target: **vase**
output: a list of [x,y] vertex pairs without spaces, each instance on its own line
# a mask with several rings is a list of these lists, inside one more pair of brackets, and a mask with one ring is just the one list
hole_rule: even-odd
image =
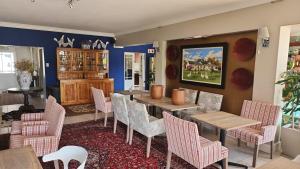
[[18,81],[21,89],[24,90],[29,90],[31,82],[32,82],[32,76],[30,72],[26,71],[22,71],[18,73],[17,78],[18,76]]
[[181,105],[185,103],[185,93],[183,89],[174,89],[172,90],[172,94],[171,101],[172,99],[172,104],[177,105]]
[[150,95],[151,93],[151,98],[154,99],[161,99],[163,96],[163,85],[152,85],[151,88]]

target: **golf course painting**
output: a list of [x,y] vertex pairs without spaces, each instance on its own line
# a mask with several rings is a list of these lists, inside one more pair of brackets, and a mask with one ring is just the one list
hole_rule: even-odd
[[208,44],[191,46],[182,46],[182,54],[181,77],[181,81],[187,83],[194,83],[206,86],[220,88],[224,88],[226,58],[227,56],[227,47],[228,49],[227,43],[216,43],[212,44]]

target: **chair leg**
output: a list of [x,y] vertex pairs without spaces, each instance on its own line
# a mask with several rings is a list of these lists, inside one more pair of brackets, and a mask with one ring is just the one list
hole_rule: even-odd
[[147,143],[147,147],[146,156],[148,159],[150,155],[151,143],[151,137],[148,137]]
[[256,163],[259,151],[259,145],[255,145],[253,157],[253,161],[252,166],[254,169],[256,167]]
[[171,163],[172,152],[168,150],[167,159],[166,169],[170,169]]
[[228,169],[228,158],[226,158],[222,160],[223,168],[224,169]]
[[270,144],[270,159],[273,159],[273,153],[274,141],[271,141]]
[[114,118],[114,123],[113,132],[115,135],[116,132],[117,124],[117,120],[118,119]]
[[105,113],[104,123],[104,127],[106,127],[107,121],[107,113]]
[[132,143],[133,135],[133,129],[132,128],[128,129],[130,130],[129,134],[130,132],[129,141],[129,145],[133,144]]
[[129,125],[127,125],[126,139],[126,143],[130,142],[129,141],[129,137],[130,133],[129,135],[130,132]]
[[59,165],[58,160],[54,160],[54,165],[55,169],[59,169]]
[[98,118],[98,110],[96,108],[95,113],[95,122]]
[[237,146],[240,147],[241,145],[241,141],[238,137],[237,142]]

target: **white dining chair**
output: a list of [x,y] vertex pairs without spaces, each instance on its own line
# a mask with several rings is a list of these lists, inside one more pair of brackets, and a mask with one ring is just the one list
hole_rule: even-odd
[[300,165],[300,154],[294,158],[293,161],[299,163]]
[[68,169],[68,165],[71,160],[78,160],[76,161],[80,162],[80,166],[76,169],[84,169],[85,164],[88,156],[88,153],[86,149],[82,147],[78,146],[65,146],[63,147],[57,151],[43,156],[42,160],[44,161],[42,162],[54,161],[55,163],[55,169],[59,169],[58,163],[57,160],[61,160],[63,162],[64,168],[64,169]]

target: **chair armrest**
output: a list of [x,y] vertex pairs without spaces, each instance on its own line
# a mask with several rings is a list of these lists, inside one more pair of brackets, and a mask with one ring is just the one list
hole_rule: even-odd
[[148,133],[153,136],[165,133],[165,128],[163,119],[160,119],[152,121],[149,123],[150,127],[148,129]]
[[22,122],[23,127],[24,126],[37,125],[48,125],[49,122],[44,120],[43,120],[41,121],[26,121]]
[[203,161],[206,165],[204,166],[212,164],[218,161],[222,160],[222,147],[221,142],[217,141],[215,141],[210,143],[202,145],[201,147],[201,151],[202,157],[201,155]]
[[42,120],[44,115],[43,111],[42,113],[26,113],[21,115],[21,121],[35,121]]
[[48,128],[48,123],[46,124],[42,124],[30,125],[26,125],[22,126],[22,135],[25,136],[31,136],[42,135],[46,135]]
[[57,150],[58,148],[59,140],[57,137],[53,136],[29,136],[24,138],[24,146],[29,145],[31,145],[33,149],[38,157],[47,154],[51,153]]
[[267,142],[274,141],[276,132],[277,126],[273,125],[269,125],[267,126],[263,126],[261,129],[261,135],[263,136],[264,142]]

